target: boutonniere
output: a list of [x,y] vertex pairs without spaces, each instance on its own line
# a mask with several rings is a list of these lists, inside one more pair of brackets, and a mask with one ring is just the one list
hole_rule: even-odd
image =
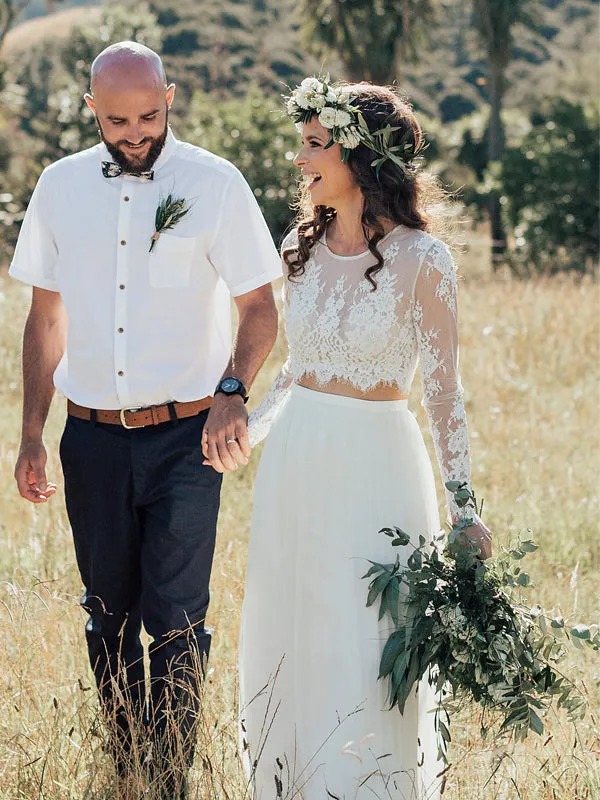
[[155,216],[155,231],[152,237],[149,251],[151,253],[162,232],[174,228],[189,211],[190,207],[186,205],[186,201],[182,198],[178,199],[174,198],[172,194],[169,194],[166,199],[162,200],[158,205]]

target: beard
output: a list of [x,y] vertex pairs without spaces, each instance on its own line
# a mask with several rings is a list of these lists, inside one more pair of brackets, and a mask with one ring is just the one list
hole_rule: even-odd
[[96,119],[98,126],[100,137],[114,161],[126,172],[135,175],[150,170],[156,161],[162,151],[165,144],[168,133],[168,113],[167,113],[164,130],[158,137],[145,137],[139,144],[144,144],[151,143],[147,153],[144,158],[131,157],[125,154],[120,148],[123,146],[131,143],[124,139],[116,142],[109,142],[105,136],[100,123],[98,119]]

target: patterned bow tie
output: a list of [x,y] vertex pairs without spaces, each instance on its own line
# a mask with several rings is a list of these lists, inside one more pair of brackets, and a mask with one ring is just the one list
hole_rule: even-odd
[[125,170],[117,163],[106,161],[102,161],[102,173],[105,178],[114,178],[123,174],[135,176],[147,181],[152,181],[154,177],[154,171],[150,170],[139,172],[132,172]]

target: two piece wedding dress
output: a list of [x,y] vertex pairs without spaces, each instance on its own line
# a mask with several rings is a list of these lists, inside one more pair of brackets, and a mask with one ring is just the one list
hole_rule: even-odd
[[[363,272],[375,262],[371,253],[340,257],[328,249],[325,237],[314,246],[302,276],[284,280],[284,308],[289,357],[261,405],[250,415],[249,434],[254,445],[269,433],[257,472],[240,640],[240,712],[242,749],[256,800],[392,799],[397,800],[438,800],[441,770],[433,714],[437,699],[425,679],[408,702],[403,715],[387,708],[387,685],[378,679],[379,659],[389,631],[389,620],[378,621],[377,607],[366,608],[369,560],[391,563],[398,553],[379,529],[398,524],[417,544],[419,535],[431,536],[440,530],[433,471],[418,424],[404,401],[370,401],[306,389],[296,382],[308,374],[324,385],[339,378],[364,392],[380,384],[395,386],[407,397],[420,360],[424,398],[443,480],[470,481],[470,465],[467,427],[458,368],[457,287],[455,264],[446,245],[427,233],[398,225],[377,245],[385,260],[374,292]],[[459,513],[448,495],[450,514]],[[296,243],[293,234],[284,246]]]

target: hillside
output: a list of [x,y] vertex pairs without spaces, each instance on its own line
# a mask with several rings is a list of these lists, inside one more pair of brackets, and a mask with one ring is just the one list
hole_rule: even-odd
[[[216,99],[244,94],[250,83],[256,83],[270,93],[278,93],[305,74],[328,70],[333,77],[343,77],[343,70],[336,56],[319,59],[309,53],[301,40],[297,0],[224,0],[217,4],[209,0],[155,0],[149,3],[163,30],[163,55],[169,76],[178,83],[181,97],[189,98],[195,88],[210,92]],[[574,101],[598,96],[599,86],[597,46],[598,36],[598,2],[594,0],[543,0],[535,12],[535,28],[516,30],[513,58],[508,69],[507,108],[535,107],[541,97],[559,94]],[[414,99],[417,107],[445,122],[457,119],[482,107],[486,101],[485,60],[469,25],[471,4],[465,0],[448,0],[443,6],[443,17],[433,33],[431,47],[423,52],[419,65],[407,65],[398,82]],[[72,8],[23,23],[9,34],[5,53],[8,57],[47,38],[66,37],[71,25],[94,17],[100,9]]]
[[26,20],[21,23],[8,33],[3,44],[2,55],[9,59],[30,48],[35,47],[49,39],[67,39],[74,25],[85,24],[95,21],[100,18],[101,10],[99,5],[86,4],[58,10],[50,15],[41,14]]

